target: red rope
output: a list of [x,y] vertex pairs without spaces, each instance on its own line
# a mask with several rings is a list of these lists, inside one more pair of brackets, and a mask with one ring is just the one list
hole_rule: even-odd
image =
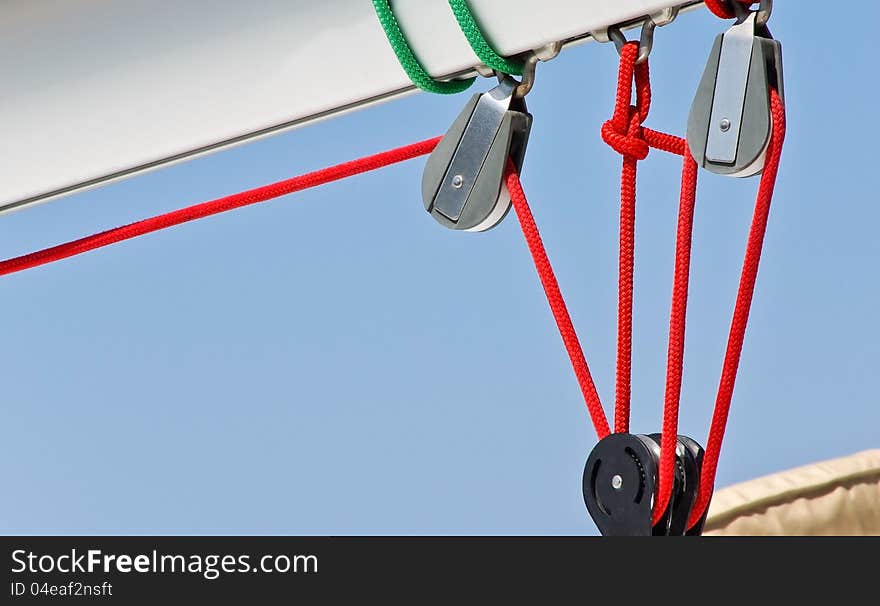
[[731,19],[736,17],[736,13],[730,4],[730,1],[738,1],[743,5],[750,6],[756,2],[749,0],[705,0],[706,7],[715,15],[722,19]]
[[614,429],[616,433],[625,433],[629,432],[631,399],[632,345],[635,235],[637,159],[624,155],[621,177],[620,227],[618,285],[617,346],[615,381],[615,398]]
[[[650,111],[651,93],[647,61],[637,65],[638,43],[629,43],[623,46],[614,116],[602,126],[602,138],[622,155],[617,368],[614,431],[629,431],[631,379],[633,285],[637,164],[653,148],[684,156],[677,234],[660,460],[658,496],[654,506],[654,524],[668,506],[673,484],[679,405],[682,377],[688,285],[697,174],[697,168],[684,139],[641,126]],[[440,140],[440,136],[208,202],[198,204],[22,256],[0,262],[0,276],[46,264],[183,223],[254,204],[431,153]],[[702,516],[710,500],[739,363],[785,132],[785,112],[777,91],[771,91],[773,130],[757,198],[711,427],[704,457],[698,498],[688,524],[692,527]],[[526,241],[599,439],[611,432],[585,357],[515,168],[508,163],[506,183]],[[636,93],[636,106],[629,105],[634,81]]]
[[690,527],[697,523],[707,508],[713,492],[717,466],[730,408],[761,256],[762,248],[786,131],[786,119],[784,105],[777,91],[771,90],[771,111],[773,127],[756,201],[754,213],[749,233],[740,281],[729,334],[727,346],[711,425],[703,461],[698,498],[693,508],[688,525]]
[[[621,190],[621,219],[618,324],[617,397],[615,413],[615,431],[621,433],[629,432],[631,368],[633,268],[636,180],[636,163],[646,157],[651,147],[683,156],[683,162],[670,325],[659,474],[658,498],[654,501],[653,524],[657,523],[667,508],[671,495],[674,477],[679,405],[681,391],[692,233],[697,179],[697,166],[690,154],[685,139],[643,127],[642,123],[649,113],[651,96],[648,62],[636,64],[640,44],[631,41],[621,49],[617,94],[613,116],[602,127],[602,138],[614,149],[623,155]],[[636,91],[636,105],[630,106],[633,83]]]
[[[333,166],[269,185],[181,209],[102,232],[76,240],[0,262],[0,277],[50,263],[173,226],[268,200],[373,170],[430,153],[440,141],[440,136],[427,140]],[[580,344],[563,298],[517,175],[514,171],[507,175],[507,184],[527,243],[569,356],[599,438],[607,436],[610,430]]]
[[506,182],[512,203],[545,293],[584,398],[596,432],[600,440],[609,435],[610,429],[580,343],[578,338],[530,208],[515,168],[509,161],[507,169]]
[[188,207],[119,227],[39,251],[0,262],[0,276],[43,265],[173,226],[268,200],[397,163],[430,153],[441,139],[437,137],[302,175],[283,181]]
[[[674,484],[675,462],[683,368],[687,303],[698,167],[689,150],[685,139],[642,127],[650,108],[650,83],[647,62],[637,65],[638,43],[625,44],[621,52],[620,65],[614,114],[602,127],[602,138],[622,156],[618,323],[617,394],[615,412],[615,432],[628,432],[630,410],[632,326],[633,261],[637,162],[646,157],[651,147],[683,156],[678,224],[676,238],[675,261],[670,317],[658,487],[653,509],[653,524],[658,523],[668,506]],[[776,90],[771,95],[774,130],[767,154],[767,160],[756,200],[755,215],[750,233],[712,424],[703,463],[699,495],[689,522],[690,527],[701,518],[710,500],[744,337],[784,135],[785,123],[784,108]],[[637,104],[630,105],[634,81]]]
[[[632,331],[634,272],[635,224],[637,162],[647,156],[649,148],[643,134],[642,122],[646,119],[650,110],[651,95],[648,63],[635,64],[639,49],[637,41],[625,45],[622,50],[615,106],[613,117],[602,125],[601,134],[606,143],[622,155],[619,258],[618,292],[617,347],[614,428],[617,433],[629,432],[631,395]],[[636,93],[636,105],[630,105],[634,81]]]
[[686,316],[689,286],[689,276],[698,167],[687,146],[686,142],[682,139],[683,162],[681,182],[673,283],[668,342],[666,382],[664,401],[657,498],[654,503],[652,525],[657,525],[667,508],[674,484],[675,464],[685,341]]

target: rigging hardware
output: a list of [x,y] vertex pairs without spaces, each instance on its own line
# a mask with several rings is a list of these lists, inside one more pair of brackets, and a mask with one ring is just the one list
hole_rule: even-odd
[[517,169],[521,169],[533,117],[527,111],[523,97],[516,96],[519,83],[509,76],[500,76],[500,84],[488,92],[474,95],[467,104],[427,161],[422,178],[422,192],[425,208],[440,224],[455,230],[484,231],[497,225],[506,215],[510,208],[510,198],[503,181],[508,157],[512,160]]
[[687,522],[697,497],[703,451],[697,442],[686,436],[678,436],[676,447],[676,472],[672,498],[659,521],[652,525],[652,510],[658,486],[660,451],[660,434],[645,435],[614,433],[599,441],[588,457],[583,474],[583,497],[588,511],[602,534],[606,536],[680,536],[701,534],[702,521],[688,531]]
[[718,174],[747,178],[763,171],[772,128],[770,105],[770,91],[775,89],[784,100],[781,44],[772,37],[765,24],[772,4],[765,0],[758,11],[750,12],[742,8],[736,10],[745,11],[734,26],[716,38],[689,114],[687,133],[687,139],[692,154],[700,166]]
[[523,76],[519,82],[507,75],[495,71],[499,84],[488,92],[473,95],[426,163],[422,180],[422,196],[426,211],[443,226],[456,230],[478,232],[490,229],[502,221],[512,205],[504,179],[508,158],[512,161],[517,171],[521,171],[533,118],[527,109],[525,97],[533,87],[537,62],[548,60],[556,56],[561,48],[561,44],[554,44],[529,54],[523,62]]

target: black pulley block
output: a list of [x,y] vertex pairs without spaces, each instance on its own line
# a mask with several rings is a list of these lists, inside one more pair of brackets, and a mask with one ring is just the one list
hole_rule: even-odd
[[602,534],[608,536],[652,536],[651,520],[653,496],[656,490],[657,464],[659,457],[659,448],[653,440],[646,436],[618,433],[609,435],[598,443],[588,458],[583,477],[583,493],[587,509]]
[[658,483],[660,452],[660,434],[646,435],[620,433],[609,435],[598,443],[588,458],[583,475],[583,494],[587,509],[602,534],[608,536],[675,536],[699,534],[702,528],[702,521],[691,530],[687,530],[687,522],[698,492],[703,450],[695,441],[685,436],[678,436],[676,447],[674,484],[669,504],[657,524],[652,524],[652,510]]

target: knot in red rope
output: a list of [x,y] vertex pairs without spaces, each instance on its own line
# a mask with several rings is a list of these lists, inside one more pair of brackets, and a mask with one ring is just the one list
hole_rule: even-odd
[[639,114],[635,106],[630,106],[631,114],[625,129],[619,129],[613,120],[609,120],[604,123],[601,130],[601,135],[604,141],[616,151],[622,155],[642,160],[648,156],[649,146],[645,140]]
[[[614,114],[601,128],[601,136],[606,143],[621,155],[638,160],[646,159],[649,151],[649,145],[645,139],[642,124],[647,117],[650,109],[651,95],[648,62],[637,63],[639,48],[639,42],[629,42],[622,47],[620,54],[620,66]],[[631,105],[633,82],[635,86],[635,105]]]

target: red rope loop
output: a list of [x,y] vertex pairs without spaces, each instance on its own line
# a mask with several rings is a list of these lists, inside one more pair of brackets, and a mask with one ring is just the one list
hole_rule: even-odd
[[[632,331],[636,181],[637,161],[645,158],[650,147],[683,157],[678,228],[676,240],[674,283],[671,308],[658,493],[653,510],[653,524],[657,523],[668,505],[674,481],[678,418],[683,369],[685,323],[687,304],[693,223],[698,169],[684,138],[643,127],[642,123],[649,113],[651,97],[648,63],[636,64],[637,55],[636,48],[626,48],[622,51],[614,117],[603,125],[602,137],[607,143],[624,156],[621,181],[621,197],[618,314],[618,345],[616,375],[615,432],[629,432],[631,387]],[[634,78],[636,91],[636,106],[629,105],[630,87]],[[619,129],[627,118],[629,122],[627,134],[621,137]]]
[[[641,125],[650,110],[651,93],[648,63],[637,64],[638,45],[634,43],[625,46],[621,53],[618,84],[614,115],[603,127],[603,139],[624,156],[621,183],[620,239],[618,299],[618,338],[616,374],[615,431],[621,433],[629,431],[631,389],[632,331],[636,181],[637,162],[646,156],[648,148],[655,148],[683,157],[672,301],[670,311],[669,336],[659,471],[659,484],[653,510],[653,524],[658,523],[670,501],[674,480],[680,398],[682,384],[685,331],[694,212],[698,169],[684,138],[653,130]],[[636,92],[636,106],[629,105],[634,81]]]
[[668,507],[674,483],[680,402],[683,374],[686,320],[694,213],[696,198],[698,167],[687,146],[686,142],[682,139],[682,150],[683,160],[675,253],[674,275],[670,311],[665,392],[664,399],[657,495],[653,509],[652,525],[656,525]]
[[[654,524],[668,506],[674,481],[675,456],[684,349],[685,324],[697,173],[697,167],[684,139],[641,126],[650,111],[651,95],[648,63],[636,64],[640,45],[635,41],[622,47],[614,115],[601,127],[603,140],[622,156],[617,372],[614,431],[628,432],[631,372],[636,176],[637,162],[647,156],[650,147],[683,156],[683,162],[670,323],[660,460],[658,493],[654,506]],[[176,225],[279,197],[430,153],[440,141],[438,137],[294,177],[288,180],[174,211],[15,258],[0,261],[0,276],[36,267]],[[771,91],[773,130],[757,197],[711,426],[703,462],[699,494],[688,521],[691,527],[701,518],[710,501],[744,339],[785,133],[785,110],[778,92]],[[599,438],[609,435],[610,429],[582,349],[514,166],[509,162],[505,180],[527,244]],[[723,1],[707,0],[709,10],[726,10]],[[637,103],[631,104],[633,84]]]
[[736,18],[737,14],[729,2],[733,1],[737,1],[747,6],[748,7],[756,3],[749,0],[705,0],[705,5],[713,14],[722,19],[729,19]]
[[[606,143],[623,156],[639,160],[645,159],[649,151],[649,144],[645,141],[642,125],[650,110],[651,96],[648,61],[636,64],[639,52],[639,43],[634,41],[623,46],[620,55],[620,67],[615,107],[612,118],[605,122],[601,129],[601,136]],[[636,105],[631,105],[633,83],[635,83]]]

